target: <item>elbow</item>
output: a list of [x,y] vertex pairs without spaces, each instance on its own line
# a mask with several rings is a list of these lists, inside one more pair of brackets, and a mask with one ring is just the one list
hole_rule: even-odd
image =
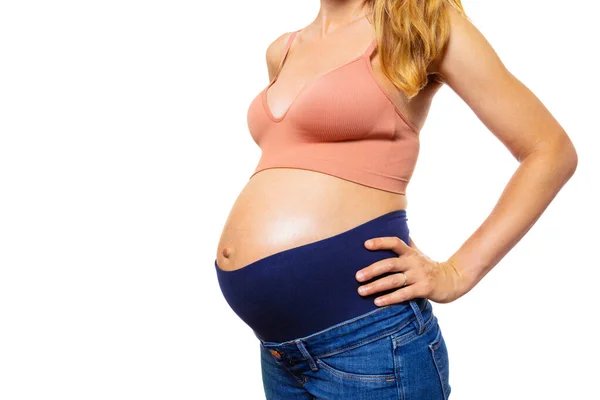
[[529,154],[526,158],[530,156],[534,159],[542,160],[548,171],[553,173],[556,177],[564,183],[570,179],[574,174],[578,165],[578,154],[572,142],[568,136],[564,133],[561,140],[557,140],[553,142],[546,142],[544,146],[539,146],[535,151]]
[[570,176],[572,176],[575,172],[577,168],[578,162],[578,157],[576,153],[576,151],[573,156],[573,159],[570,165]]
[[563,182],[566,183],[574,174],[577,168],[578,162],[578,154],[571,140],[567,136],[566,140],[561,141],[560,145],[554,146],[550,152],[553,166],[553,169]]
[[567,175],[567,179],[568,178],[572,177],[575,172],[577,168],[578,162],[578,155],[576,150],[573,144],[569,139],[567,142],[563,148],[561,149],[562,163],[564,171]]

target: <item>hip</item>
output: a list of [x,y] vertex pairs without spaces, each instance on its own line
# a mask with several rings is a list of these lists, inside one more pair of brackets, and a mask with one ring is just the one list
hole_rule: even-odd
[[449,357],[442,331],[428,299],[414,299],[405,303],[386,306],[307,336],[280,343],[260,340],[262,378],[267,400],[314,398],[358,400],[362,399],[447,400],[450,394],[449,371]]

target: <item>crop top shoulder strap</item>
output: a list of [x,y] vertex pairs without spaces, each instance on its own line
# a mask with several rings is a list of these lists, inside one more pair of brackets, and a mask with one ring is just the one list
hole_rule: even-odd
[[291,46],[293,42],[295,37],[300,30],[297,30],[292,33],[287,40],[283,55],[280,61],[279,65],[275,74],[275,76],[278,76],[280,72],[288,53]]

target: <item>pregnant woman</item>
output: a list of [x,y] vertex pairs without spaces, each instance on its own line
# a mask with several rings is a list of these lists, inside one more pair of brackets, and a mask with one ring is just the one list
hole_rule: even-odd
[[[268,400],[315,399],[388,399],[421,400],[447,399],[450,394],[448,351],[431,303],[449,303],[469,292],[507,253],[525,235],[576,169],[577,154],[568,136],[536,96],[504,67],[494,50],[467,17],[459,0],[321,0],[319,14],[309,26],[282,35],[267,46],[266,57],[270,82],[249,105],[247,119],[250,134],[263,152],[257,167],[233,206],[221,236],[214,264],[220,288],[229,305],[260,340],[263,387]],[[450,258],[435,262],[419,250],[409,235],[406,190],[418,158],[420,133],[434,95],[444,83],[454,90],[520,163],[490,215]],[[457,143],[453,151],[459,156],[468,143]]]

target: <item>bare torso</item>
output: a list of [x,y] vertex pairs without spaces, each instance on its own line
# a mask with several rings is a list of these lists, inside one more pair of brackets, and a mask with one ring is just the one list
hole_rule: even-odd
[[[238,197],[225,223],[218,245],[216,256],[218,266],[224,270],[236,270],[267,256],[287,249],[314,242],[335,235],[388,212],[407,208],[407,197],[403,195],[365,186],[322,173],[306,170],[287,168],[275,168],[261,171],[252,177]],[[424,89],[407,104],[405,95],[392,85],[381,71],[378,54],[374,52],[372,59],[372,65],[378,80],[407,118],[420,130],[427,116],[432,99],[441,84],[432,79]]]

